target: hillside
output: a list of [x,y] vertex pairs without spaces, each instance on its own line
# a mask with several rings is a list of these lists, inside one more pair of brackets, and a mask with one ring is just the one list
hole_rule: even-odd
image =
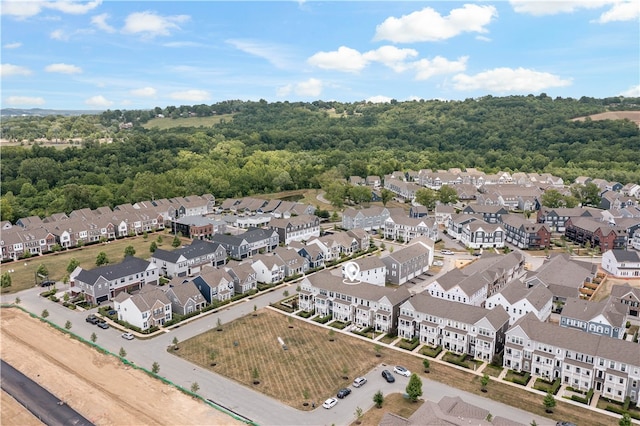
[[[605,120],[628,120],[633,122],[640,127],[640,111],[612,111],[608,112],[600,113],[587,116],[592,120],[596,121]],[[572,120],[575,121],[585,121],[587,117],[578,117]]]

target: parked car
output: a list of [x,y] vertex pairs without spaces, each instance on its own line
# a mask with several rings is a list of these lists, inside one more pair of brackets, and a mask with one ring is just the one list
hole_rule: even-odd
[[94,314],[90,314],[86,317],[85,321],[95,325],[96,324],[99,322],[99,318]]
[[347,388],[342,388],[344,389],[340,389],[337,394],[337,397],[341,399],[346,397],[347,396],[351,393],[351,389]]
[[110,316],[116,315],[117,313],[118,312],[114,310],[110,310],[106,313]]
[[383,370],[382,372],[382,376],[388,383],[392,383],[395,382],[395,379],[392,373],[388,370]]
[[101,321],[103,322],[99,322],[98,321],[97,326],[103,329],[108,329],[109,327],[108,323],[105,322],[107,321]]
[[123,338],[127,340],[133,340],[134,338],[133,334],[128,332],[126,332],[121,335],[122,337]]
[[439,252],[442,254],[447,255],[453,255],[454,253],[453,251],[445,249],[443,249]]
[[408,377],[412,374],[411,373],[409,370],[402,366],[395,366],[394,368],[394,372],[398,374],[403,376]]
[[330,398],[326,400],[322,405],[325,409],[329,409],[333,407],[337,404],[338,400],[335,398]]
[[439,260],[435,260],[434,262],[433,260],[433,266],[437,266],[435,267],[441,266],[439,267],[444,266],[444,262]]
[[42,287],[46,287],[55,285],[56,282],[53,280],[45,280],[40,283],[41,288]]
[[576,424],[571,422],[565,421],[558,421],[556,424],[556,426],[577,426]]
[[353,384],[354,387],[358,388],[364,385],[367,381],[368,380],[364,377],[356,377],[358,378],[354,379]]

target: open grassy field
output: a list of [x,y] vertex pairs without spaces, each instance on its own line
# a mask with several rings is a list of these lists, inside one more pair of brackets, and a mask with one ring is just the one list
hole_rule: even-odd
[[[305,409],[303,402],[321,401],[335,394],[338,389],[349,385],[354,377],[364,374],[381,362],[390,365],[400,364],[428,379],[438,381],[460,389],[490,398],[547,418],[542,402],[543,397],[529,392],[521,387],[502,382],[490,381],[487,394],[481,392],[480,377],[474,373],[431,361],[430,374],[423,373],[422,358],[383,347],[381,359],[375,356],[375,342],[368,342],[340,333],[335,333],[335,342],[329,342],[328,330],[298,319],[292,319],[268,309],[258,311],[258,316],[250,315],[223,326],[221,331],[213,330],[195,337],[179,344],[179,350],[171,352],[203,367],[255,389],[298,409]],[[587,418],[584,409],[558,400],[552,419],[572,421],[581,425],[610,425],[613,418],[590,411]],[[257,369],[259,384],[254,386],[253,369]],[[283,339],[289,350],[284,351],[278,341],[278,337]],[[213,367],[210,356],[212,350],[216,353]],[[378,424],[374,417],[373,422],[363,420],[363,424]]]
[[142,126],[146,129],[150,129],[154,128],[162,130],[179,127],[211,127],[223,120],[229,121],[233,120],[233,114],[226,114],[222,115],[218,115],[206,117],[199,117],[179,118],[175,119],[169,118],[153,118]]
[[[79,248],[57,252],[22,260],[1,264],[1,272],[12,270],[11,274],[12,284],[10,288],[3,289],[3,293],[13,293],[34,286],[36,271],[40,265],[45,265],[49,272],[49,278],[60,282],[67,273],[66,269],[70,259],[74,258],[80,262],[80,266],[86,269],[95,269],[95,261],[98,253],[105,251],[110,263],[119,263],[124,257],[124,249],[131,244],[137,252],[134,256],[147,259],[150,255],[149,247],[154,240],[160,249],[172,250],[171,244],[174,236],[167,231],[161,231],[153,234],[148,234],[148,238],[144,239],[142,235],[98,244],[90,245]],[[163,240],[162,244],[157,243],[158,236],[162,236]],[[182,238],[183,244],[189,244],[190,240]]]

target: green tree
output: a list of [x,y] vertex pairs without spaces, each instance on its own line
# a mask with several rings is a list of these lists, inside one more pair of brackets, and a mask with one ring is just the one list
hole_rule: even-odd
[[422,397],[422,381],[416,373],[412,373],[407,386],[406,387],[405,391],[409,398],[410,402],[416,402],[421,395]]
[[121,358],[125,358],[127,356],[127,352],[126,351],[122,346],[119,351],[119,355]]
[[157,244],[160,245],[163,243],[163,237],[160,235],[159,234],[156,240]]
[[553,409],[556,405],[556,401],[552,393],[548,392],[544,398],[543,400],[543,404],[547,413],[552,413]]
[[15,300],[15,304],[20,304],[21,302],[21,301],[20,297],[16,297]]
[[0,278],[0,287],[2,288],[6,288],[11,287],[12,283],[12,278],[9,272],[3,272]]
[[423,363],[424,371],[427,373],[431,372],[430,371],[430,363],[429,359],[425,358],[424,360],[423,358]]
[[97,336],[95,332],[92,332],[91,336],[90,337],[91,340],[94,344],[97,340]]
[[160,367],[158,363],[154,361],[152,365],[152,371],[154,374],[158,374]]
[[180,246],[181,244],[181,240],[179,236],[177,235],[175,235],[172,242],[172,247],[176,248]]
[[66,270],[70,275],[79,265],[79,261],[75,258],[71,258],[68,263],[67,268],[66,266]]
[[40,264],[37,269],[37,274],[41,277],[48,277],[49,273],[47,266],[43,264]]
[[488,374],[484,373],[480,380],[481,388],[482,392],[486,392],[488,383],[489,383],[490,379],[488,375]]
[[252,370],[251,375],[252,373],[252,377],[254,384],[258,382],[259,380],[259,371],[257,367],[254,367]]
[[384,397],[381,391],[380,390],[376,392],[373,397],[373,402],[374,402],[376,407],[379,408],[381,408],[383,404],[384,400]]
[[384,207],[393,197],[393,192],[385,188],[383,188],[380,192],[381,201],[382,201]]
[[70,329],[72,328],[72,324],[70,320],[67,320],[65,323],[65,329],[69,330]]
[[358,406],[356,409],[354,414],[356,415],[356,423],[359,424],[361,423],[361,420],[363,416],[363,410],[362,408]]
[[134,256],[136,252],[135,248],[131,245],[130,245],[125,248],[124,253],[125,256]]
[[49,313],[47,309],[44,309],[41,314],[42,318],[47,318],[49,315]]
[[149,248],[150,253],[155,253],[155,252],[157,249],[157,245],[155,241],[152,241]]
[[421,188],[416,191],[415,201],[427,208],[428,210],[432,210],[435,208],[436,202],[438,198],[438,194],[433,190],[429,188]]
[[441,203],[447,205],[451,204],[455,204],[458,200],[457,192],[452,186],[448,185],[443,185],[438,192],[438,198]]
[[339,181],[335,181],[330,183],[324,188],[325,192],[324,198],[331,203],[331,205],[337,208],[342,208],[344,204],[344,200],[347,194],[347,186],[343,183]]
[[193,382],[191,386],[191,391],[192,393],[196,393],[198,392],[200,388],[197,382]]
[[109,263],[109,261],[105,252],[99,252],[98,256],[97,254],[95,265],[99,267],[100,266],[105,265]]
[[541,202],[543,206],[550,208],[557,208],[561,207],[565,204],[564,197],[558,190],[554,189],[549,189],[542,194],[541,198]]
[[354,203],[359,204],[367,203],[371,202],[372,196],[372,190],[367,186],[358,185],[352,186],[349,190],[349,197]]
[[632,426],[632,423],[631,418],[629,414],[625,412],[622,416],[618,423],[619,426]]

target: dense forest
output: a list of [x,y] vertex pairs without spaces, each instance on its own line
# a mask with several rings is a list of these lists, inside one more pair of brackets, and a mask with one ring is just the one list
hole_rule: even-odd
[[[99,115],[30,117],[2,119],[2,138],[22,142],[22,146],[3,146],[1,160],[1,220],[13,220],[30,215],[44,216],[59,212],[183,195],[211,193],[220,198],[249,195],[290,189],[322,187],[332,180],[351,176],[384,175],[397,170],[441,169],[474,167],[489,173],[499,171],[549,172],[572,182],[579,174],[622,182],[640,182],[640,132],[637,125],[627,120],[575,121],[571,118],[613,110],[640,110],[640,98],[575,99],[551,98],[543,94],[537,96],[487,97],[462,101],[419,101],[380,103],[343,103],[318,101],[310,103],[224,101],[218,104],[159,108],[143,111],[107,111]],[[142,126],[151,119],[213,115],[222,117],[218,123],[209,127],[178,127],[161,130]],[[65,148],[43,146],[37,141],[40,137],[59,142],[80,138],[82,143],[67,143]]]

